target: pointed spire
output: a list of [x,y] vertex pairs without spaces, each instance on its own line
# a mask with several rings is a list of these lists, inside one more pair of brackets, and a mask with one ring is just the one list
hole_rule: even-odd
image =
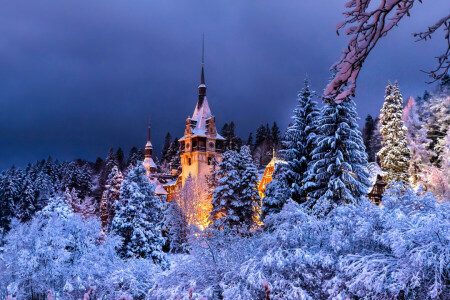
[[203,33],[202,46],[202,64],[201,77],[200,84],[198,88],[199,89],[199,93],[197,107],[200,108],[203,104],[204,99],[206,95],[206,88],[204,74],[204,35]]
[[201,79],[200,84],[205,84],[204,75],[204,34],[203,32],[202,47],[202,64]]

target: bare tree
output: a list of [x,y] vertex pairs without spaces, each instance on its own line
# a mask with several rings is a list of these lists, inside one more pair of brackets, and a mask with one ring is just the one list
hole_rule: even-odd
[[[327,101],[333,101],[340,103],[346,98],[354,95],[356,87],[356,81],[363,64],[367,57],[378,42],[380,38],[384,37],[390,30],[396,26],[404,16],[410,16],[410,10],[417,1],[421,3],[423,0],[374,0],[380,2],[378,6],[373,5],[373,0],[351,0],[345,5],[349,10],[343,13],[346,19],[342,22],[336,25],[337,33],[346,26],[345,34],[351,36],[346,49],[344,50],[341,59],[331,68],[337,71],[333,78],[325,89],[323,98]],[[441,26],[445,32],[445,38],[447,41],[447,50],[441,55],[437,57],[438,61],[438,66],[433,70],[426,72],[434,81],[440,79],[448,72],[450,62],[449,58],[450,44],[449,34],[450,24],[450,14],[440,20],[426,31],[413,34],[417,39],[417,41],[425,40],[431,37]]]

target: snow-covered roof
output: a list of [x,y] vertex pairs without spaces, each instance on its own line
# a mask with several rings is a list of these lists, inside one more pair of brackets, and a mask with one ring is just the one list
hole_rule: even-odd
[[161,184],[158,185],[157,183],[154,193],[158,195],[167,195],[168,193]]
[[367,166],[367,170],[369,174],[369,179],[371,182],[373,187],[374,184],[375,185],[377,178],[378,174],[382,176],[386,174],[376,162],[369,162]]
[[143,162],[143,166],[146,168],[150,167],[151,168],[157,168],[157,166],[151,157],[149,158],[145,158]]
[[150,141],[147,141],[146,146],[145,144],[146,149],[148,147],[152,148],[152,145]]
[[208,101],[206,96],[204,96],[203,101],[199,100],[195,108],[193,115],[191,119],[197,122],[195,130],[199,131],[198,132],[197,134],[201,134],[202,131],[204,135],[206,131],[206,120],[212,117],[213,117]]
[[174,178],[176,179],[171,180],[164,184],[164,186],[170,186],[176,184],[178,180],[178,178]]

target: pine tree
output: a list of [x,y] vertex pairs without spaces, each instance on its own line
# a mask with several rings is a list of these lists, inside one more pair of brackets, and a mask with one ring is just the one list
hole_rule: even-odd
[[160,264],[164,267],[167,267],[167,261],[162,249],[165,242],[161,232],[162,228],[162,203],[154,194],[155,185],[151,184],[145,174],[145,169],[140,162],[137,166],[130,170],[127,177],[123,181],[120,194],[120,200],[116,206],[116,213],[112,223],[112,231],[123,238],[123,243],[118,252],[124,257],[150,258],[156,263]]
[[177,137],[172,142],[169,148],[168,153],[168,158],[169,166],[170,170],[178,170],[181,165],[180,150],[180,144]]
[[439,95],[431,98],[425,107],[426,112],[425,115],[427,132],[427,136],[431,141],[429,148],[431,150],[436,154],[432,160],[433,164],[437,167],[441,167],[441,155],[445,145],[445,137],[448,130],[450,130],[450,96],[443,95]]
[[272,176],[273,180],[266,185],[265,194],[262,200],[262,205],[261,209],[262,217],[263,222],[265,218],[269,215],[274,214],[280,212],[284,205],[291,196],[291,192],[290,188],[287,183],[288,181],[285,177],[286,173],[286,169],[287,165],[283,163],[280,163],[275,166],[275,169]]
[[31,181],[31,180],[27,179],[25,182],[24,186],[24,190],[19,203],[18,204],[18,209],[17,216],[16,216],[20,221],[25,222],[31,220],[31,219],[37,210],[36,199],[37,201],[36,196],[37,194]]
[[211,162],[211,169],[210,174],[206,176],[206,183],[208,191],[208,199],[212,200],[214,196],[214,190],[217,188],[218,184],[218,175],[219,163],[216,158],[215,156],[214,156]]
[[107,191],[104,191],[101,198],[99,212],[100,216],[100,220],[102,225],[103,230],[105,231],[108,229],[110,214],[108,208],[109,199],[108,201],[108,195]]
[[280,137],[281,133],[279,128],[276,122],[274,122],[271,129],[271,139],[273,144],[273,148],[277,149],[280,141]]
[[70,206],[73,212],[82,216],[85,218],[89,218],[94,216],[95,214],[96,208],[94,202],[93,204],[93,199],[87,197],[81,198],[80,197],[78,191],[74,188],[73,187],[70,191],[67,187],[65,193],[65,199],[66,203]]
[[442,152],[442,157],[441,155],[442,163],[442,173],[443,181],[447,183],[443,197],[446,201],[450,201],[450,148],[450,129],[448,132],[447,130],[447,135],[445,138],[445,146]]
[[108,227],[111,223],[113,218],[114,218],[116,203],[119,201],[121,185],[123,181],[123,177],[122,173],[117,166],[114,166],[111,171],[108,177],[106,184],[107,201],[108,221]]
[[264,125],[260,125],[256,131],[255,147],[259,146],[260,145],[268,138],[268,134]]
[[447,183],[445,191],[443,197],[447,201],[449,201],[450,197],[450,131],[449,129],[446,136],[445,145],[441,158],[442,160],[442,168],[443,181]]
[[288,182],[284,183],[291,188],[290,195],[294,201],[300,203],[304,202],[311,187],[311,184],[305,184],[307,181],[307,174],[308,166],[312,159],[311,154],[315,147],[317,132],[317,120],[319,113],[317,106],[317,102],[313,99],[314,92],[310,90],[308,78],[304,82],[304,87],[298,95],[296,108],[294,109],[293,124],[287,130],[283,143],[285,148],[282,152],[283,156],[287,163],[284,179]]
[[254,133],[250,132],[247,140],[247,147],[248,145],[250,149],[253,150],[254,147],[253,142],[253,134]]
[[4,175],[2,181],[0,192],[0,227],[8,232],[11,218],[13,215],[18,198],[20,194],[20,176],[19,171],[13,165]]
[[125,159],[123,150],[119,147],[115,154],[118,164],[119,169],[122,170],[124,169],[125,165]]
[[131,167],[129,166],[135,167],[137,165],[138,157],[137,158],[138,148],[134,146],[130,149],[129,155],[127,161],[127,168]]
[[187,241],[188,226],[185,215],[181,208],[176,201],[172,201],[167,204],[167,208],[164,212],[164,233],[168,243],[170,253],[175,253],[184,252]]
[[224,153],[218,174],[218,185],[214,193],[210,218],[214,228],[221,229],[236,229],[245,231],[255,226],[256,221],[258,217],[257,212],[260,205],[260,200],[257,189],[257,184],[258,180],[256,167],[253,163],[249,148],[244,145],[239,153],[233,150],[230,150]]
[[367,194],[370,184],[369,175],[366,170],[367,162],[367,156],[360,131],[357,122],[358,119],[355,104],[352,99],[347,99],[340,104],[332,103],[328,103],[322,108],[320,117],[318,121],[318,125],[320,129],[317,139],[317,145],[312,152],[312,159],[308,171],[307,185],[313,186],[313,190],[308,194],[307,207],[311,207],[315,214],[322,216],[327,214],[335,207],[343,203],[356,203]]
[[363,129],[362,131],[362,135],[364,143],[368,157],[368,162],[373,162],[375,159],[375,154],[372,148],[371,147],[371,142],[374,134],[375,128],[375,121],[370,114],[368,114],[365,120],[365,124]]
[[385,102],[381,111],[380,121],[381,127],[381,133],[383,137],[383,147],[378,153],[381,163],[381,167],[386,173],[384,180],[388,183],[395,181],[399,181],[408,182],[409,176],[408,171],[410,154],[408,149],[406,136],[407,128],[404,126],[402,118],[403,109],[402,104],[403,100],[397,83],[393,86],[389,83],[386,89]]
[[369,157],[369,161],[373,161],[378,163],[379,164],[380,163],[379,158],[376,154],[381,150],[383,138],[381,132],[381,126],[379,117],[376,117],[374,125],[374,129],[372,137],[369,143],[370,151],[370,152],[372,156],[371,160]]
[[225,150],[229,150],[233,149],[234,150],[238,149],[242,145],[242,141],[236,136],[235,131],[235,125],[233,121],[229,123],[231,124],[225,123],[221,131],[221,135],[225,138],[224,144],[224,148]]
[[406,135],[409,149],[410,150],[409,173],[411,176],[411,182],[413,185],[424,184],[424,179],[425,169],[429,168],[431,164],[431,159],[434,155],[434,153],[428,149],[431,140],[426,137],[427,131],[423,123],[420,119],[417,105],[414,98],[410,97],[408,103],[404,109],[402,118],[407,129]]
[[170,133],[168,132],[165,137],[164,143],[161,156],[161,167],[163,171],[170,171],[170,165],[169,167],[170,162],[169,153],[169,149],[171,145],[172,139]]

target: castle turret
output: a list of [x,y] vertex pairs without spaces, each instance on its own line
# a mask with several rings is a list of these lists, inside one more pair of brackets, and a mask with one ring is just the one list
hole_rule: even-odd
[[156,165],[152,158],[152,153],[153,149],[151,141],[151,127],[149,123],[148,130],[148,137],[147,142],[145,146],[145,158],[143,164],[143,165],[147,171],[147,176],[151,175],[149,174],[154,174],[156,171],[157,166]]
[[186,121],[186,127],[184,137],[180,139],[180,151],[182,170],[182,184],[190,174],[194,177],[209,175],[211,170],[211,164],[214,157],[220,162],[223,150],[224,138],[217,133],[215,122],[215,118],[211,112],[206,95],[206,90],[204,64],[202,59],[202,65],[200,83],[198,87],[198,99],[192,117],[188,117]]

